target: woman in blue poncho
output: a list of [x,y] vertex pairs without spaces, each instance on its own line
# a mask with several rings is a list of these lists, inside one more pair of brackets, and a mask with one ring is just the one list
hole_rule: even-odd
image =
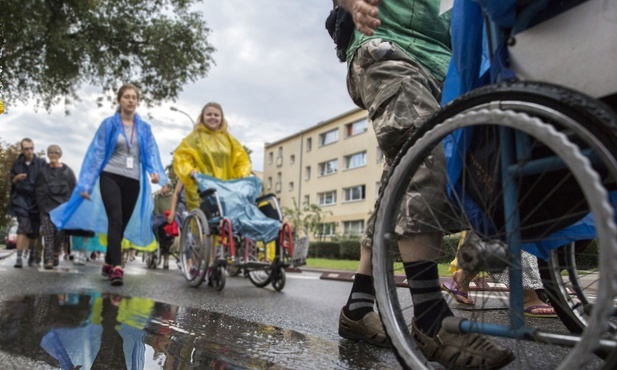
[[153,208],[150,187],[146,179],[149,173],[152,183],[167,184],[167,179],[150,125],[141,119],[135,112],[140,100],[139,90],[133,85],[127,84],[120,88],[117,95],[118,110],[114,116],[106,118],[99,127],[84,159],[78,183],[69,201],[52,211],[52,219],[59,229],[84,229],[107,234],[108,247],[102,272],[114,285],[123,285],[123,270],[121,266],[121,244],[123,237],[135,244],[145,246],[154,241],[151,229],[151,216]]

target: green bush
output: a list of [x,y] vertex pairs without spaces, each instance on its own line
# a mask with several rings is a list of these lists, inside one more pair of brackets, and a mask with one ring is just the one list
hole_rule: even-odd
[[338,259],[340,256],[340,247],[339,243],[335,242],[326,242],[320,241],[318,242],[311,242],[309,246],[309,250],[308,255],[309,258],[319,258]]
[[598,267],[598,246],[597,241],[595,238],[585,249],[584,251],[577,253],[575,258],[578,269],[590,270]]
[[347,260],[360,260],[360,248],[361,248],[359,239],[347,239],[339,241],[340,247],[340,259]]
[[453,260],[456,255],[459,241],[460,237],[460,234],[456,234],[448,235],[443,238],[440,256],[438,263],[449,263]]

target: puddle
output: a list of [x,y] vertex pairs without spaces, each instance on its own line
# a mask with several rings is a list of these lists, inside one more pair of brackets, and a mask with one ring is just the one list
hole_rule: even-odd
[[247,368],[270,369],[342,369],[384,368],[378,357],[365,347],[351,343],[340,344],[290,330],[254,323],[224,314],[157,302],[149,299],[91,292],[77,294],[23,296],[2,302],[0,306],[0,350],[7,354],[64,369],[242,369]]

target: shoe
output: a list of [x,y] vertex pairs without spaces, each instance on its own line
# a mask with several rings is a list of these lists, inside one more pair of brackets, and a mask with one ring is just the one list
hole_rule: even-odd
[[112,265],[110,264],[104,264],[102,268],[102,269],[101,273],[103,277],[108,278],[110,273],[111,273],[112,267]]
[[74,265],[85,265],[85,258],[80,255],[74,255],[73,257],[73,261],[72,261]]
[[111,285],[115,286],[119,286],[123,285],[123,271],[122,267],[118,266],[116,266],[116,267],[112,269],[109,275],[109,279],[111,283]]
[[49,270],[53,269],[54,266],[53,261],[47,261],[44,265],[44,269]]
[[385,347],[390,347],[390,343],[388,339],[379,316],[376,312],[372,311],[367,314],[360,320],[354,321],[346,317],[342,307],[339,317],[339,325],[338,332],[341,337],[355,341],[362,341],[376,346]]
[[14,266],[16,268],[22,268],[23,264],[23,262],[22,257],[17,257],[16,262]]
[[422,352],[426,357],[428,361],[436,361],[448,369],[463,370],[478,369],[493,370],[501,368],[513,361],[514,356],[511,350],[494,344],[484,337],[477,334],[461,334],[447,333],[442,326],[434,339],[428,336],[418,329],[414,319],[412,325],[412,338]]
[[55,255],[57,256],[54,256],[53,263],[53,267],[55,267],[59,266],[59,256]]
[[470,300],[468,294],[464,292],[458,290],[456,284],[453,280],[452,282],[446,282],[442,283],[441,288],[451,296],[457,303],[468,306],[473,306],[476,304]]
[[31,267],[35,266],[35,258],[33,254],[29,254],[31,255],[28,258],[28,266]]
[[[528,307],[524,309],[524,315],[528,317],[541,318],[556,318],[558,317],[556,313],[554,308],[549,304],[543,304],[539,305],[533,305]],[[551,312],[546,313],[538,312],[534,312],[534,310],[549,310],[550,308]]]

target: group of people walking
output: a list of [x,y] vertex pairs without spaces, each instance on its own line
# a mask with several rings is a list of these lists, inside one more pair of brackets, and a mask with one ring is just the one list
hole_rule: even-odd
[[[121,87],[117,94],[118,109],[114,115],[103,120],[87,150],[78,180],[67,165],[60,162],[62,151],[58,145],[50,145],[47,151],[49,163],[35,155],[33,141],[26,138],[21,141],[22,152],[11,169],[11,199],[9,215],[16,217],[18,222],[17,258],[15,267],[23,267],[22,254],[37,239],[40,225],[43,229],[45,249],[45,268],[53,268],[57,263],[64,232],[72,229],[107,235],[107,246],[102,273],[113,285],[123,285],[124,271],[122,265],[122,243],[125,238],[132,247],[139,249],[151,245],[154,240],[152,225],[154,206],[150,183],[162,185],[166,190],[171,189],[151,127],[136,112],[140,99],[140,91],[136,86],[128,84]],[[178,192],[185,185],[189,210],[199,206],[197,186],[192,176],[198,172],[227,180],[251,175],[251,163],[245,149],[227,130],[228,126],[221,105],[209,102],[204,107],[192,132],[182,142],[174,154],[174,170],[181,182],[177,187]],[[167,222],[173,222],[176,201],[170,202]],[[156,212],[163,211],[160,204]]]

